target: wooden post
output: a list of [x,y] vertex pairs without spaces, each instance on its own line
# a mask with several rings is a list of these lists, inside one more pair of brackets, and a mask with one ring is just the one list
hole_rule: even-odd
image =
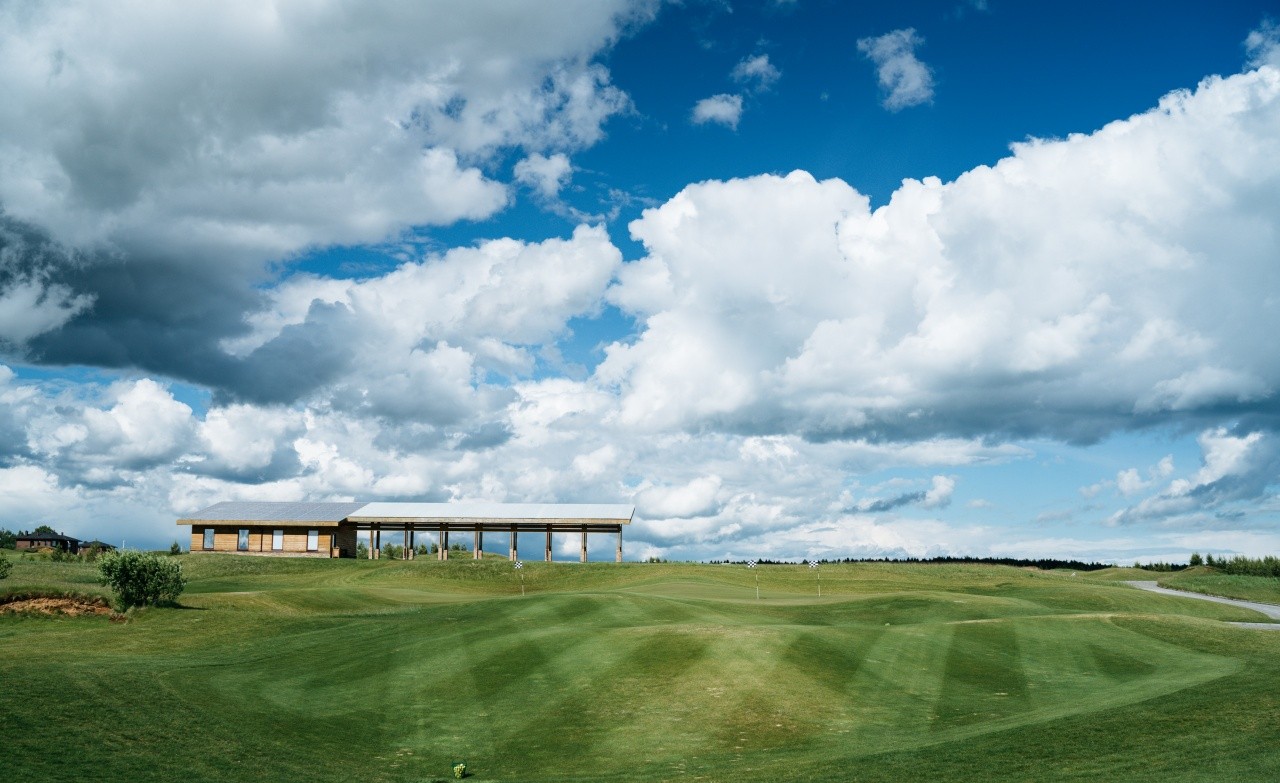
[[623,536],[621,527],[619,527],[618,536],[616,555],[616,562],[620,563],[623,562],[623,551],[622,544]]
[[581,535],[581,539],[580,562],[585,563],[588,561],[587,548],[587,539],[588,535],[587,530],[584,526]]
[[439,537],[439,560],[443,561],[448,559],[449,536],[448,535],[448,529],[442,526]]
[[517,560],[518,545],[517,538],[517,528],[513,525],[510,529],[510,543],[509,560],[513,562]]
[[478,525],[474,532],[474,538],[473,559],[478,560],[482,559],[483,534]]
[[402,541],[402,545],[401,560],[408,560],[410,556],[409,554],[410,550],[410,530],[407,524],[404,527],[404,531]]
[[415,556],[415,530],[410,527],[407,537],[407,544],[406,548],[408,553],[406,558],[412,560]]
[[548,524],[546,531],[546,540],[544,561],[548,562],[552,562],[553,558],[552,535],[552,527]]

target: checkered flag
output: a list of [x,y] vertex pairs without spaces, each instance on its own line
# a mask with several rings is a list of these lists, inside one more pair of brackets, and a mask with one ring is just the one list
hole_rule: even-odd
[[751,568],[756,568],[758,561],[755,559],[748,559],[746,562],[746,567]]
[[815,569],[819,567],[819,561],[815,559],[811,559],[807,561],[810,569]]
[[514,561],[514,567],[515,569],[519,569],[523,568],[523,564],[521,560],[518,560]]

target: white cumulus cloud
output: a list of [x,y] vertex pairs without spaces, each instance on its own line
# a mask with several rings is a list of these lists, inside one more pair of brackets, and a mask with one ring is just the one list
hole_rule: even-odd
[[925,42],[912,27],[892,31],[877,37],[868,37],[857,40],[858,50],[876,65],[878,82],[886,94],[882,104],[891,111],[897,111],[909,107],[929,102],[933,99],[934,84],[932,70],[916,56],[916,49]]
[[691,114],[691,121],[698,125],[711,123],[724,125],[733,129],[737,128],[743,109],[743,100],[740,95],[726,94],[719,94],[700,100],[695,104]]

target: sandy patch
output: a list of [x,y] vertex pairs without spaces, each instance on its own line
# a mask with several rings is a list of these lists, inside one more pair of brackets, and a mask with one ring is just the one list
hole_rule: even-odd
[[40,597],[22,599],[0,604],[0,611],[74,616],[95,615],[111,615],[112,611],[110,607],[104,604],[75,598],[60,598]]

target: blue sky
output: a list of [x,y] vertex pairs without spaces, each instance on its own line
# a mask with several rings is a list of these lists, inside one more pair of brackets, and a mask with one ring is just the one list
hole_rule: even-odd
[[1280,367],[1266,339],[1280,324],[1280,63],[1275,4],[915,2],[877,5],[807,0],[755,3],[588,1],[578,3],[246,4],[34,4],[0,12],[0,78],[10,99],[0,111],[0,467],[0,526],[50,524],[74,534],[161,546],[174,538],[174,518],[224,499],[380,499],[634,502],[638,510],[628,555],[683,558],[1001,555],[1118,560],[1183,558],[1192,551],[1261,555],[1277,550],[1277,395]]

